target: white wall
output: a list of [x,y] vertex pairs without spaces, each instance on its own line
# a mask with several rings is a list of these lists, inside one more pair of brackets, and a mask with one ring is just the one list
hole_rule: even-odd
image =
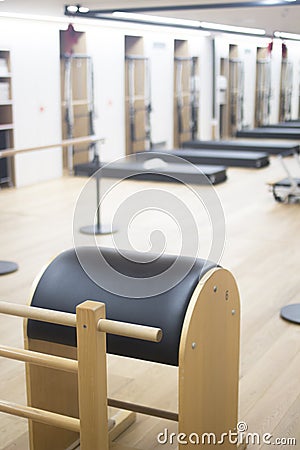
[[255,102],[256,80],[256,46],[249,43],[245,43],[239,50],[240,57],[244,64],[244,98],[243,121],[243,127],[254,127],[255,109]]
[[151,101],[152,109],[151,118],[152,140],[153,144],[165,142],[165,148],[170,149],[173,143],[173,101],[174,79],[174,59],[173,55],[174,41],[170,35],[159,33],[147,33],[144,39],[144,44],[145,56],[149,57],[150,62],[151,84]]
[[121,30],[98,27],[85,28],[86,32],[87,53],[92,56],[94,68],[95,106],[96,119],[95,122],[95,134],[105,138],[105,144],[100,147],[100,158],[104,161],[111,161],[125,154],[125,119],[124,64],[124,35]]
[[[0,19],[0,40],[2,48],[8,48],[11,52],[11,64],[14,107],[14,121],[15,127],[14,134],[15,148],[32,147],[42,145],[57,143],[61,141],[60,92],[59,57],[59,36],[56,24],[44,22],[4,19]],[[38,151],[21,155],[15,157],[15,179],[17,187],[53,178],[62,176],[61,148],[45,151]]]
[[199,79],[200,101],[198,124],[198,138],[205,140],[211,138],[212,126],[212,63],[211,42],[211,38],[207,36],[202,36],[201,34],[198,36],[192,36],[188,39],[190,56],[195,56],[199,58]]
[[[86,33],[87,51],[93,58],[95,80],[96,134],[106,139],[101,155],[102,160],[113,160],[125,154],[125,105],[124,67],[125,35],[138,35],[143,37],[145,53],[151,61],[152,101],[153,112],[151,116],[153,142],[166,142],[167,149],[173,147],[174,39],[188,40],[190,55],[200,57],[200,99],[199,138],[210,139],[212,128],[212,56],[211,37],[204,37],[198,31],[94,21],[78,21],[76,26]],[[61,140],[60,72],[59,43],[59,29],[66,29],[67,20],[48,21],[0,18],[0,37],[1,47],[10,49],[12,62],[15,134],[15,147],[19,148],[56,143]],[[245,63],[244,125],[254,126],[254,109],[256,66],[256,48],[267,41],[255,38],[243,38],[239,36],[219,35],[216,39],[216,60],[220,61],[220,57],[228,57],[229,43],[237,44],[239,48],[239,56]],[[16,157],[16,185],[20,186],[60,176],[62,172],[62,156],[60,148],[54,150],[40,151]],[[271,121],[278,122],[281,52],[281,41],[275,41],[272,56],[272,82]],[[300,65],[299,42],[289,45],[289,57],[294,63],[293,117],[298,117],[299,73]],[[220,72],[219,61],[216,68],[217,74]]]

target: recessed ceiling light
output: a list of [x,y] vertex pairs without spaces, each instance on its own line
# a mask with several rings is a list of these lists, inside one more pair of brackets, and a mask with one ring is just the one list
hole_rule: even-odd
[[67,11],[71,13],[75,13],[78,12],[78,6],[74,5],[68,5],[66,9],[67,9]]
[[80,6],[78,10],[80,13],[88,13],[90,10],[88,7]]

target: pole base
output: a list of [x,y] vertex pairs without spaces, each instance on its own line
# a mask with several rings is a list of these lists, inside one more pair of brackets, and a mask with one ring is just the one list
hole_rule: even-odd
[[4,261],[0,261],[0,275],[4,275],[12,273],[18,270],[18,264],[14,263],[16,262]]
[[107,235],[116,232],[116,230],[112,229],[112,227],[108,225],[99,225],[95,224],[97,225],[93,225],[85,226],[80,228],[80,232],[84,234],[91,235]]
[[300,304],[293,304],[285,306],[281,310],[280,315],[283,319],[293,323],[298,324],[300,325]]

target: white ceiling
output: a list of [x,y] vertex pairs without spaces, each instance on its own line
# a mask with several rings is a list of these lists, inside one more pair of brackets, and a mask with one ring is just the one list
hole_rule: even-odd
[[[154,12],[146,14],[155,14],[163,16],[190,19],[242,26],[264,28],[270,34],[277,30],[296,33],[300,33],[300,5],[286,2],[286,5],[273,7],[245,8],[229,8],[214,9],[162,12],[156,13]],[[64,5],[67,3],[72,3],[72,0],[5,0],[0,2],[0,12],[21,13],[44,15],[60,16],[64,15]],[[116,0],[112,1],[106,0],[82,0],[82,2],[74,1],[92,9],[116,8],[121,10],[125,8],[169,5],[198,4],[238,2],[245,2],[248,0]]]

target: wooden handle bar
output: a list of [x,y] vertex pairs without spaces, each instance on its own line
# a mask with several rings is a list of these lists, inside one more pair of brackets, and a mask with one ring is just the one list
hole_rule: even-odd
[[0,313],[17,316],[25,318],[33,319],[45,322],[53,323],[67,326],[76,327],[76,315],[74,314],[51,310],[29,306],[17,304],[12,304],[5,302],[0,302]]
[[106,319],[100,319],[97,326],[98,331],[100,331],[112,334],[119,335],[132,338],[145,340],[155,342],[160,342],[163,334],[161,329],[157,328],[140,325],[123,322],[114,321]]
[[61,428],[76,432],[80,432],[80,420],[76,418],[70,417],[47,411],[4,401],[0,401],[0,412],[2,412],[29,419],[45,424],[50,425]]
[[105,139],[92,135],[88,136],[63,140],[60,143],[54,144],[43,145],[18,149],[11,148],[0,151],[0,158],[13,156],[18,154],[23,153],[34,151],[51,149],[58,147],[67,147],[73,145],[92,143],[100,141],[103,143]]
[[[76,327],[76,315],[74,314],[51,310],[29,306],[16,304],[12,304],[5,302],[0,302],[0,313],[22,317],[36,320],[68,326]],[[104,319],[100,319],[97,326],[98,331],[139,339],[155,342],[159,342],[162,338],[162,329],[151,327]]]
[[6,358],[30,363],[41,366],[69,372],[77,373],[78,369],[78,361],[66,358],[55,356],[37,352],[16,348],[4,346],[0,346],[0,356]]

